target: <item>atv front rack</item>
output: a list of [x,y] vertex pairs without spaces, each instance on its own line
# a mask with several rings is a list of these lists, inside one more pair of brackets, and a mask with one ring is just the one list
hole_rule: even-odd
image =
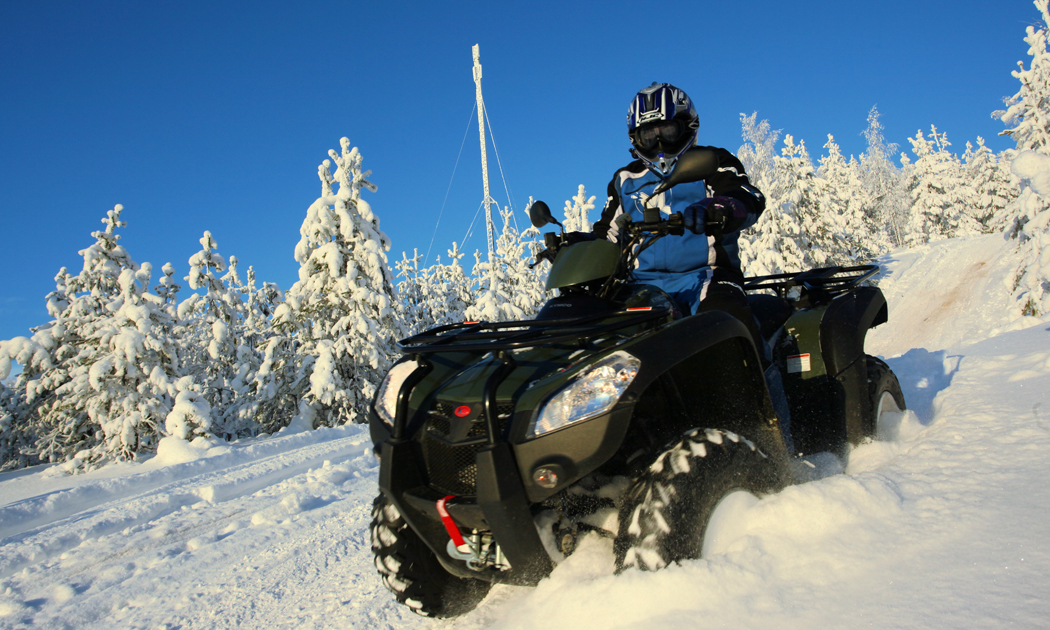
[[665,308],[645,307],[615,312],[607,312],[583,317],[503,322],[496,323],[482,322],[466,322],[437,327],[398,342],[399,349],[405,355],[453,351],[476,351],[487,352],[568,342],[580,342],[622,329],[667,317],[670,312]]
[[799,287],[802,291],[799,301],[807,301],[812,304],[819,304],[851,291],[854,287],[878,273],[880,268],[877,264],[845,267],[839,266],[813,269],[803,272],[778,274],[746,278],[743,287],[746,292],[765,290],[772,290],[781,298],[788,299],[788,293],[792,288]]

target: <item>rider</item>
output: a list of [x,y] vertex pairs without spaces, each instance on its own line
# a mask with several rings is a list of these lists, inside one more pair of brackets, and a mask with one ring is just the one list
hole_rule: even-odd
[[[761,352],[762,339],[743,290],[737,240],[740,231],[754,224],[765,207],[765,197],[750,182],[740,161],[726,149],[706,147],[718,153],[719,170],[705,181],[680,184],[658,195],[654,202],[664,214],[682,213],[687,231],[681,236],[663,238],[639,254],[634,275],[637,282],[657,286],[669,294],[691,313],[720,309],[740,319],[748,328]],[[634,221],[642,221],[644,206],[658,185],[671,173],[679,157],[695,146],[699,121],[695,107],[685,92],[670,84],[654,83],[635,95],[628,112],[628,133],[632,145],[631,154],[638,159],[617,171],[608,185],[608,197],[600,219],[592,226],[596,237],[616,241],[618,229],[614,221],[620,214],[629,213]]]
[[[790,448],[789,413],[779,374],[742,288],[743,276],[740,266],[738,240],[739,232],[754,224],[765,207],[765,197],[750,181],[741,162],[730,152],[721,148],[703,147],[718,153],[719,169],[704,181],[682,183],[656,196],[652,203],[666,216],[681,211],[687,231],[683,235],[663,237],[638,255],[634,277],[638,283],[655,285],[670,295],[691,313],[713,310],[728,312],[746,325],[763,360],[770,392]],[[637,159],[616,172],[609,184],[607,203],[592,230],[597,237],[616,241],[618,228],[615,218],[627,212],[633,221],[643,221],[643,208],[653,195],[655,188],[671,174],[678,159],[696,145],[699,120],[695,107],[684,91],[670,84],[655,82],[635,95],[628,112],[628,134],[632,145],[631,154]]]

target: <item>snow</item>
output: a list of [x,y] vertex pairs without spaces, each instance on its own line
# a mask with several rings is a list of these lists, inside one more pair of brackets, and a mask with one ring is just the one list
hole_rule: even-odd
[[0,474],[0,627],[153,628],[530,628],[550,626],[605,629],[654,627],[723,628],[964,628],[1045,627],[1050,609],[1050,538],[1046,521],[1050,506],[1050,321],[1012,316],[1008,304],[1016,253],[999,235],[941,241],[887,255],[880,284],[890,304],[889,322],[869,334],[868,350],[885,357],[900,379],[910,409],[882,428],[884,439],[855,448],[844,472],[834,462],[814,460],[813,480],[738,509],[733,531],[710,557],[650,573],[631,571],[615,576],[610,541],[590,536],[536,588],[496,586],[477,611],[456,620],[435,623],[415,616],[384,589],[372,563],[368,527],[378,468],[365,427],[359,425],[293,432],[235,442],[164,439],[160,456],[69,476],[56,465]]
[[1041,196],[1050,196],[1050,157],[1033,151],[1022,151],[1011,163],[1012,170],[1017,176],[1029,181],[1033,189]]

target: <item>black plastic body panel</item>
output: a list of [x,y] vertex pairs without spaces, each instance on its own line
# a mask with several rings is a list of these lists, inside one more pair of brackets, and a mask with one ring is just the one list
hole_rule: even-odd
[[853,291],[831,301],[822,320],[820,330],[821,344],[828,375],[839,375],[864,354],[864,342],[867,331],[871,328],[887,321],[887,303],[880,289],[876,287],[858,287]]
[[[784,372],[782,376],[792,415],[792,434],[797,452],[804,454],[828,451],[846,458],[850,444],[858,444],[864,437],[864,420],[871,413],[864,356],[864,342],[868,330],[887,321],[887,304],[881,290],[875,287],[860,287],[830,301],[820,321],[819,332],[820,351],[826,374],[810,378]],[[783,370],[786,356],[799,353],[790,336],[785,336],[774,352],[776,360]]]

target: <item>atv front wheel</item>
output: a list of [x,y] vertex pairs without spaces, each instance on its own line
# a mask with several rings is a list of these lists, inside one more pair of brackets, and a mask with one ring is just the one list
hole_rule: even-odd
[[906,409],[904,397],[898,379],[887,364],[880,359],[870,356],[866,356],[868,390],[871,403],[871,412],[865,422],[864,431],[865,437],[876,439],[879,433],[879,427],[884,415],[890,413],[898,413]]
[[371,528],[371,540],[376,566],[386,587],[394,593],[398,602],[407,606],[421,616],[442,618],[459,616],[473,610],[486,596],[491,586],[488,581],[460,578],[449,573],[443,568],[432,551],[407,524],[395,506],[388,501],[383,494],[374,499]]
[[643,476],[633,483],[627,491],[620,511],[619,532],[614,545],[617,573],[629,567],[652,571],[683,560],[700,558],[710,548],[721,516],[747,507],[761,496],[779,491],[785,484],[773,461],[750,441],[731,432],[711,429],[694,429],[656,459]]

